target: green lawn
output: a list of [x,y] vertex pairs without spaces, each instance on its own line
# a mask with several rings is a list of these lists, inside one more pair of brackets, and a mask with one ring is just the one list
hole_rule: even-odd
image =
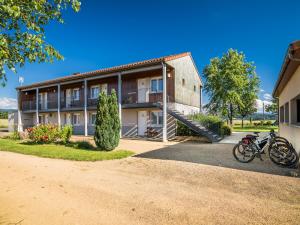
[[272,129],[274,129],[277,133],[278,129],[278,126],[258,126],[248,125],[244,125],[243,129],[241,126],[242,125],[234,125],[233,127],[233,131],[238,132],[268,132]]
[[128,157],[134,154],[133,152],[126,150],[103,151],[89,150],[82,148],[81,150],[76,144],[74,145],[67,146],[56,144],[34,144],[22,141],[17,141],[9,139],[0,139],[0,151],[7,151],[29,155],[33,155],[41,157],[50,158],[63,159],[81,161],[96,161],[118,159]]

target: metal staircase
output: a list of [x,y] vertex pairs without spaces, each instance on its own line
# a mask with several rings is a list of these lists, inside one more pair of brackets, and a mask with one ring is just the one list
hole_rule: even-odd
[[[176,110],[169,107],[167,107],[167,113],[184,124],[199,135],[207,137],[211,142],[218,142],[223,139],[222,138],[222,137],[203,126],[198,122],[194,121],[190,119],[185,115]],[[158,106],[161,110],[163,108],[162,104],[158,104]]]

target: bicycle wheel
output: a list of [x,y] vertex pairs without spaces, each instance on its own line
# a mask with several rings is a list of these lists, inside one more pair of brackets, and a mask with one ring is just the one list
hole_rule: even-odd
[[297,153],[293,147],[290,144],[282,143],[277,144],[279,143],[274,144],[274,143],[269,146],[269,156],[272,162],[280,166],[285,167],[292,167],[296,166],[299,160],[299,157]]
[[246,163],[251,162],[255,157],[255,151],[249,146],[251,145],[242,144],[244,143],[240,142],[234,146],[233,151],[233,155],[237,161],[238,160],[239,162]]

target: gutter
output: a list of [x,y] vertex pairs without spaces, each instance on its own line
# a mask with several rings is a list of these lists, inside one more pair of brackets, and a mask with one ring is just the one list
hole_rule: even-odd
[[287,68],[291,61],[296,62],[300,62],[300,58],[295,58],[293,55],[292,51],[298,50],[299,48],[299,47],[295,49],[294,46],[295,43],[300,43],[300,41],[298,41],[290,44],[287,50],[287,52],[285,58],[284,63],[281,69],[279,78],[276,83],[272,95],[275,99],[276,97],[276,92],[278,88],[278,87],[281,82],[283,78]]

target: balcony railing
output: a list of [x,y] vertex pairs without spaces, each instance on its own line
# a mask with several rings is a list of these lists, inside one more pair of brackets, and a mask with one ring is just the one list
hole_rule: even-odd
[[141,89],[123,94],[122,99],[122,104],[129,104],[146,103],[153,103],[162,102],[163,95],[162,92],[151,92],[150,88],[141,88]]
[[67,97],[63,99],[61,99],[61,108],[80,108],[84,107],[84,102],[79,98],[80,99],[75,99],[71,97]]
[[25,101],[22,101],[22,109],[23,111],[27,111],[36,110],[36,101],[34,100],[29,100]]

